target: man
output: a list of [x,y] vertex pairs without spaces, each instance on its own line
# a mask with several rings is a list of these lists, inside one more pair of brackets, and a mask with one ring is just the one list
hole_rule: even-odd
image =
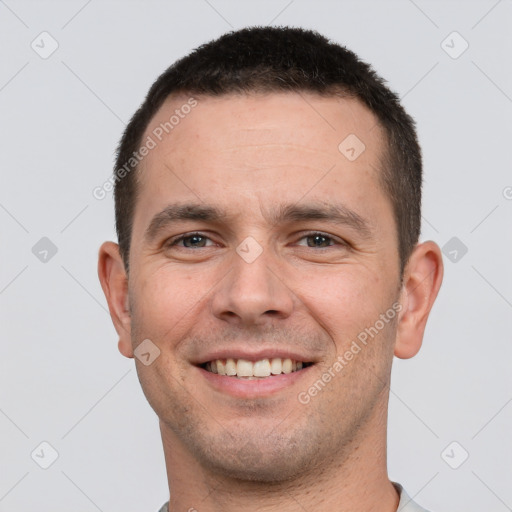
[[386,426],[392,356],[411,358],[420,348],[427,318],[442,282],[442,258],[439,248],[432,240],[419,244],[422,164],[413,122],[373,70],[350,52],[314,32],[292,28],[257,27],[233,32],[205,45],[174,64],[153,84],[144,102],[129,123],[119,146],[114,176],[118,243],[104,242],[99,253],[99,276],[119,338],[119,352],[134,359],[143,391],[159,418],[171,497],[161,511],[354,511],[408,512],[421,510],[398,484],[388,480],[386,462]]

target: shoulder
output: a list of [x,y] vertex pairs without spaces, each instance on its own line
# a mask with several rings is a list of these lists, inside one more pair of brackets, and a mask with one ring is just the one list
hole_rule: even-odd
[[161,508],[160,508],[158,512],[168,512],[168,502],[164,503]]
[[[413,501],[404,489],[400,483],[392,482],[395,487],[399,493],[400,497],[399,505],[397,511],[398,512],[430,512],[423,508]],[[158,511],[161,512],[167,512],[165,511]]]
[[[430,512],[425,509],[421,507],[411,499],[407,493],[401,485],[400,483],[392,482],[398,492],[400,496],[400,500],[397,512]],[[168,512],[168,502],[166,502],[159,510],[158,512]]]

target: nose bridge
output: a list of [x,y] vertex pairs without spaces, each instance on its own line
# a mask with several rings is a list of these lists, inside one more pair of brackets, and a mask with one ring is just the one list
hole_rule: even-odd
[[265,317],[274,317],[284,318],[290,315],[293,308],[293,294],[282,281],[277,271],[274,257],[271,250],[256,246],[257,242],[253,239],[247,239],[237,247],[232,256],[231,271],[222,282],[216,292],[213,301],[214,313],[218,318],[235,320],[242,323],[255,323],[264,322]]

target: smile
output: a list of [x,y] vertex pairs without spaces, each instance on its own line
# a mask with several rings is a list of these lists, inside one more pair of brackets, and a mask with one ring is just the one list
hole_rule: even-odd
[[227,376],[250,380],[293,373],[301,370],[311,365],[311,363],[293,360],[289,358],[266,358],[255,361],[251,361],[243,359],[226,358],[228,359],[217,359],[208,362],[201,366],[207,371],[223,376]]

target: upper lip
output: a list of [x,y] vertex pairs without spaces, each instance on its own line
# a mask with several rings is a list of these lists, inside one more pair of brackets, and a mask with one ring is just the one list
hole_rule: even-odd
[[242,359],[254,362],[264,359],[280,358],[284,359],[288,358],[297,361],[309,363],[315,362],[314,357],[299,352],[295,349],[279,348],[278,347],[255,350],[248,350],[247,347],[243,348],[231,347],[223,349],[215,349],[195,359],[193,363],[197,365],[201,365],[214,360],[231,358],[234,359]]

